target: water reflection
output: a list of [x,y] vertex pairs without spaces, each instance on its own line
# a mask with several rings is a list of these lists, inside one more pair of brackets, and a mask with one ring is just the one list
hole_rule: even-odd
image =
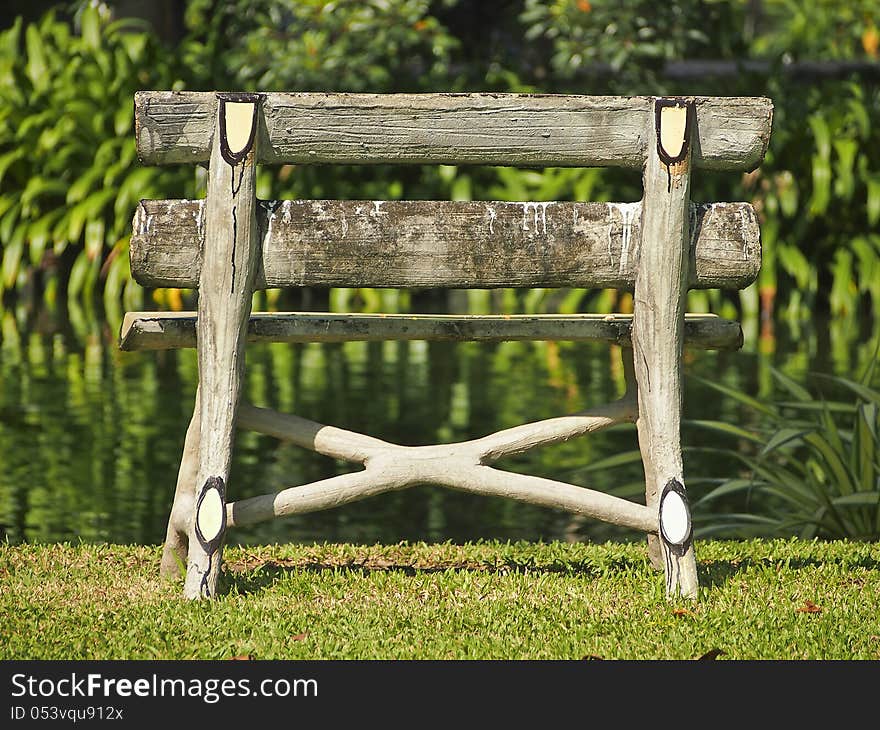
[[[71,540],[156,544],[162,540],[197,380],[196,352],[122,353],[116,347],[116,327],[87,316],[27,321],[19,313],[4,311],[0,355],[0,524],[10,542]],[[617,348],[587,343],[352,343],[341,344],[263,345],[248,348],[247,399],[257,404],[411,445],[467,439],[527,421],[573,412],[621,393],[623,385]],[[623,530],[548,509],[425,486],[382,496],[329,511],[294,517],[230,533],[231,542],[312,541],[394,542],[399,540],[458,541],[469,539],[592,540],[635,536]],[[688,352],[685,370],[754,393],[768,393],[771,365],[800,378],[808,370],[849,374],[863,367],[872,350],[862,324],[844,321],[823,329],[810,320],[793,320],[775,329],[776,339],[760,339],[759,327],[746,324],[746,347],[739,353]],[[643,490],[638,461],[594,473],[584,468],[592,462],[636,447],[635,427],[624,426],[506,460],[499,466],[591,486],[636,499]],[[335,475],[352,467],[255,433],[239,432],[230,481],[232,498],[241,498]],[[689,418],[741,419],[737,409],[686,378],[685,403]],[[696,454],[686,456],[686,472],[699,496],[700,474],[718,475],[720,465]],[[689,431],[687,442],[698,446],[712,436]]]

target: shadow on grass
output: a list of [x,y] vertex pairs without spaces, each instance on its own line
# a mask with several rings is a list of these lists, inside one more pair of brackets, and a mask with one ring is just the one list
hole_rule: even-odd
[[320,573],[324,572],[365,575],[376,573],[397,573],[410,576],[450,572],[459,573],[465,572],[504,575],[511,574],[556,574],[596,578],[608,574],[645,571],[647,560],[622,558],[616,558],[599,563],[590,561],[557,561],[542,563],[527,561],[501,560],[490,562],[465,561],[424,565],[378,561],[336,563],[283,561],[269,560],[254,564],[233,563],[227,566],[222,576],[224,592],[234,592],[242,595],[258,592],[286,579],[290,574],[305,572]]
[[811,568],[816,568],[830,564],[845,564],[847,568],[862,568],[875,571],[880,570],[880,561],[866,557],[855,559],[841,558],[837,559],[833,558],[823,559],[810,558],[776,559],[769,558],[755,559],[746,557],[741,559],[698,562],[698,579],[701,587],[713,588],[722,586],[744,573],[756,571],[778,570],[793,571]]
[[[222,576],[224,593],[252,594],[264,590],[296,573],[335,573],[365,576],[376,573],[396,573],[407,576],[414,576],[450,572],[458,573],[511,574],[559,574],[594,579],[610,575],[636,575],[655,572],[648,564],[647,558],[618,556],[607,560],[566,561],[562,560],[541,562],[500,558],[494,561],[459,561],[424,564],[375,559],[332,562],[284,560],[238,561],[228,564]],[[698,577],[701,588],[717,588],[749,573],[773,571],[793,571],[818,568],[831,564],[843,564],[847,569],[860,568],[880,572],[880,560],[868,557],[851,558],[784,558],[780,559],[743,557],[727,560],[698,561]]]

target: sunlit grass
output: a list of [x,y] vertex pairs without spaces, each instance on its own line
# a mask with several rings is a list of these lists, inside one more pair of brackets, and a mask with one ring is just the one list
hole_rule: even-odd
[[219,659],[245,655],[260,659],[580,659],[586,656],[623,659],[692,659],[718,648],[722,659],[880,659],[880,545],[873,542],[757,541],[697,543],[701,590],[697,603],[665,600],[661,575],[651,570],[642,544],[518,543],[263,546],[227,549],[222,598],[212,603],[186,603],[178,586],[158,579],[159,548],[106,545],[25,545],[0,547],[0,659]]

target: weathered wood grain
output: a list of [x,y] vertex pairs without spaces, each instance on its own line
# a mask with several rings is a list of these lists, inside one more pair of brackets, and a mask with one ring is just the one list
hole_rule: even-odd
[[[254,280],[255,288],[279,288],[297,286],[384,287],[540,287],[632,288],[642,235],[640,203],[391,201],[261,201],[257,213],[262,244]],[[204,230],[204,201],[142,201],[135,212],[130,250],[131,272],[143,286],[195,288],[200,278]],[[761,263],[760,229],[753,207],[746,203],[716,203],[692,207],[690,287],[743,289],[756,279]]]
[[[404,315],[292,312],[264,313],[250,314],[247,331],[247,342],[327,342],[395,340],[472,341],[494,342],[517,340],[560,340],[579,341],[596,340],[627,347],[631,341],[632,315],[615,314],[609,315],[580,314],[564,315]],[[127,351],[189,348],[196,347],[197,314],[193,312],[147,312],[127,312],[120,331],[120,348]],[[699,349],[736,350],[742,346],[743,338],[740,323],[708,314],[685,315],[684,332],[685,345]]]
[[174,579],[183,577],[187,560],[190,530],[195,508],[195,499],[199,462],[199,450],[200,430],[199,426],[200,408],[200,396],[197,388],[193,415],[186,432],[172,507],[167,527],[160,567],[160,574],[163,578]]
[[254,129],[258,129],[260,98],[235,96],[222,99],[218,106],[208,179],[204,221],[204,263],[200,274],[198,310],[199,422],[199,462],[195,493],[195,507],[189,533],[187,572],[183,595],[190,599],[215,597],[225,537],[226,519],[226,497],[238,405],[245,364],[245,340],[252,299],[252,284],[259,248],[259,233],[256,218],[256,158]]
[[[427,163],[532,166],[615,166],[642,168],[649,140],[644,133],[653,111],[653,96],[618,97],[508,94],[417,94],[267,93],[264,107],[266,136],[256,162],[272,164],[287,163]],[[147,164],[196,163],[208,161],[216,103],[214,92],[139,91],[134,97],[138,157]],[[722,170],[752,170],[762,161],[770,136],[773,106],[770,99],[759,97],[696,97],[696,131],[692,160],[695,167]]]
[[[693,110],[686,100],[657,102],[656,114],[649,128],[656,142],[650,146],[644,174],[644,194],[642,214],[642,239],[635,285],[632,336],[635,374],[638,384],[638,434],[646,482],[646,505],[662,516],[661,499],[670,484],[676,484],[684,495],[684,484],[680,432],[682,406],[681,373],[688,274],[690,165],[693,138]],[[671,544],[661,529],[657,545],[665,572],[667,596],[695,597],[698,585],[691,532],[685,534],[680,543]]]
[[526,424],[470,441],[426,446],[402,446],[271,410],[242,404],[239,425],[291,442],[329,456],[364,464],[364,470],[290,488],[227,505],[227,519],[230,526],[248,525],[277,517],[332,508],[388,491],[403,489],[422,484],[435,484],[458,490],[504,497],[532,504],[560,509],[651,533],[659,529],[656,509],[594,490],[544,478],[512,473],[491,468],[487,464],[500,458],[600,430],[621,423],[633,421],[637,412],[633,389],[629,389],[620,400],[575,414]]

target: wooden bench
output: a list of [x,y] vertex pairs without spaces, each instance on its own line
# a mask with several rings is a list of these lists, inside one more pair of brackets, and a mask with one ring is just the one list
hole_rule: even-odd
[[[141,92],[134,97],[140,161],[150,164],[192,163],[208,165],[206,200],[141,201],[133,220],[131,274],[144,286],[198,288],[198,312],[133,312],[125,316],[120,338],[123,350],[198,347],[199,389],[185,443],[162,561],[162,574],[175,577],[186,563],[185,597],[213,597],[227,529],[286,515],[325,509],[388,491],[428,483],[562,509],[646,532],[653,563],[664,569],[667,595],[696,596],[698,585],[680,444],[682,346],[734,349],[742,345],[740,324],[710,315],[685,315],[688,288],[743,288],[755,280],[761,261],[759,227],[755,212],[747,203],[690,203],[691,168],[746,172],[761,163],[771,133],[772,103],[766,98],[680,98],[470,94],[380,95],[361,94]],[[240,402],[246,342],[360,341],[374,339],[514,340],[519,339],[597,339],[621,345],[627,392],[611,404],[512,428],[462,443],[407,447]],[[623,166],[644,172],[641,202],[259,201],[255,193],[256,164],[424,163],[529,166]],[[250,312],[254,289],[301,286],[344,287],[611,287],[635,292],[633,315],[451,316]],[[500,458],[623,422],[636,422],[646,481],[644,505],[551,479],[502,471],[491,465]],[[364,467],[360,470],[239,502],[226,501],[235,427],[249,428]]]

